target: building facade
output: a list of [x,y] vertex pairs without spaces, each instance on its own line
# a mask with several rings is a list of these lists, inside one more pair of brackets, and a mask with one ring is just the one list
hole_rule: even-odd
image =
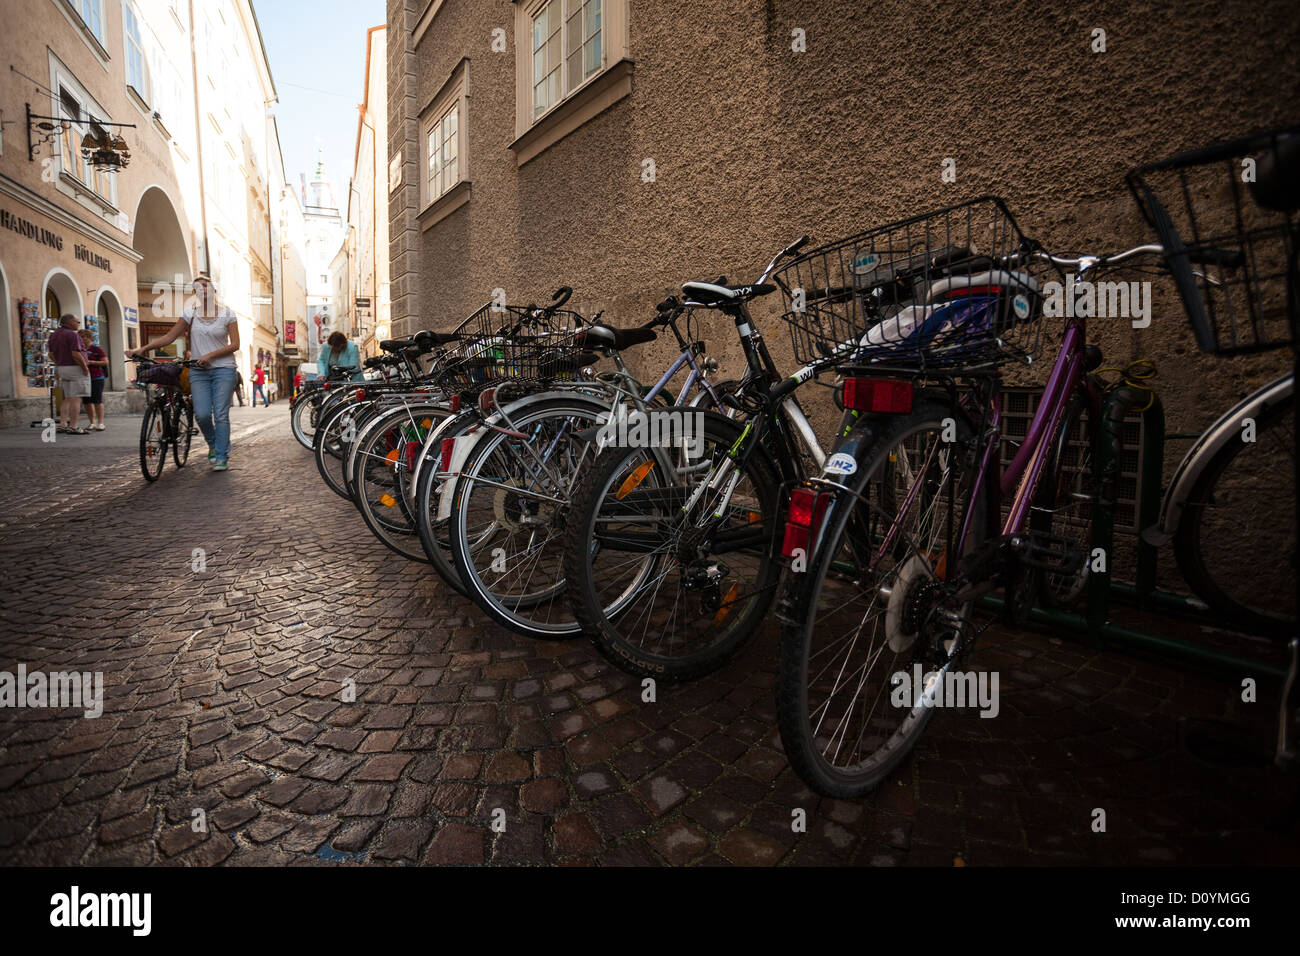
[[[0,296],[5,347],[0,353],[0,424],[16,424],[45,415],[53,396],[42,354],[50,317],[72,312],[95,332],[110,358],[105,400],[110,409],[126,408],[137,395],[127,390],[133,372],[122,353],[168,330],[185,306],[194,273],[210,271],[222,299],[240,316],[240,366],[247,375],[259,354],[275,356],[271,179],[283,176],[278,149],[268,132],[275,91],[253,8],[246,0],[36,0],[10,21],[0,46],[11,69],[0,75]],[[118,135],[130,158],[118,169],[95,168],[81,147]],[[179,355],[186,349],[183,339],[167,350]]]
[[386,27],[378,26],[366,31],[367,50],[363,100],[360,106],[354,163],[348,206],[348,222],[351,249],[350,268],[354,299],[356,335],[363,356],[378,353],[378,342],[390,337],[391,319],[388,257],[387,118]]
[[[575,301],[621,325],[642,324],[665,294],[691,278],[753,280],[773,253],[803,233],[825,242],[988,192],[1004,196],[1026,232],[1059,250],[1124,248],[1151,239],[1122,180],[1128,168],[1190,147],[1292,122],[1300,95],[1300,20],[1283,0],[1193,0],[1164,15],[1116,0],[1062,13],[1016,4],[960,5],[940,2],[846,3],[841,0],[723,0],[514,0],[389,0],[388,63],[392,304],[394,333],[451,325],[504,289],[509,301],[538,301],[562,284],[575,288]],[[1177,297],[1168,295],[1144,330],[1123,321],[1096,324],[1089,330],[1112,362],[1150,355],[1176,374],[1165,397],[1172,429],[1185,430],[1271,374],[1266,360],[1222,362],[1197,353]],[[788,340],[773,296],[756,307],[779,362],[789,364]],[[742,371],[734,331],[714,325],[707,343],[731,376]],[[651,347],[632,354],[634,367],[663,357]]]
[[[318,147],[316,165],[310,185],[300,173],[304,230],[303,253],[306,271],[306,309],[308,314],[306,345],[308,363],[315,363],[322,344],[336,328],[342,328],[332,311],[335,283],[331,277],[332,267],[346,236],[346,226],[337,204],[332,183],[326,174],[322,154]],[[317,374],[312,365],[311,375]]]

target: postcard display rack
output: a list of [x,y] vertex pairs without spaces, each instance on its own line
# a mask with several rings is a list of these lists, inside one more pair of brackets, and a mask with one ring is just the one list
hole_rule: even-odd
[[[49,389],[50,417],[54,417],[54,389],[58,384],[57,372],[46,348],[48,336],[59,327],[57,319],[41,317],[38,302],[27,299],[19,299],[19,313],[22,331],[23,372],[29,387]],[[36,427],[42,423],[32,422]]]

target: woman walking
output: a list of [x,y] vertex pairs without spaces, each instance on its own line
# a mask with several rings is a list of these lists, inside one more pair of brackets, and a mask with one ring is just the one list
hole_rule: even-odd
[[350,377],[355,381],[363,380],[359,350],[355,342],[350,342],[342,331],[335,331],[328,338],[326,342],[322,344],[318,359],[318,374],[323,378],[327,376],[332,366],[356,368],[356,372]]
[[237,373],[234,355],[240,347],[237,317],[228,307],[219,304],[214,284],[209,276],[201,274],[194,279],[193,289],[197,302],[184,310],[182,316],[164,336],[128,353],[132,355],[142,355],[169,344],[182,335],[187,335],[190,350],[202,367],[191,369],[189,379],[197,424],[209,446],[208,458],[216,472],[227,470],[230,450],[229,411]]
[[91,395],[84,403],[88,417],[91,423],[90,428],[94,430],[105,430],[104,417],[103,394],[108,364],[107,353],[93,342],[94,333],[87,329],[81,329],[79,333],[90,370],[91,386]]

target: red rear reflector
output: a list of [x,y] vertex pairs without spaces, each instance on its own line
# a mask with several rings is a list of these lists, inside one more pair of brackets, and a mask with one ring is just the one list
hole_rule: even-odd
[[461,407],[461,394],[452,395],[449,403],[451,412],[458,412]]
[[407,442],[405,449],[406,464],[408,471],[414,471],[420,448],[420,444],[416,442]]
[[496,388],[489,388],[480,393],[479,398],[479,403],[480,409],[483,414],[489,414],[493,407]]
[[812,525],[816,508],[817,493],[808,488],[798,487],[791,491],[788,515],[788,522],[809,529]]
[[788,508],[782,550],[783,556],[794,557],[795,550],[802,550],[806,558],[811,540],[822,522],[825,510],[831,498],[831,492],[817,492],[805,487],[796,487],[791,491]]
[[366,392],[364,388],[358,388],[355,393],[356,401],[364,401],[366,398]]
[[844,382],[843,402],[846,409],[878,413],[907,413],[912,410],[913,400],[913,387],[911,381],[896,381],[862,378],[849,378]]
[[449,471],[451,463],[455,442],[455,438],[446,438],[442,440],[440,456],[440,471],[445,472]]

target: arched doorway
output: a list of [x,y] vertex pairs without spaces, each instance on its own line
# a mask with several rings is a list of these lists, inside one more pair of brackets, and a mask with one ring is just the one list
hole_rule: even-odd
[[[136,267],[140,340],[145,341],[159,337],[173,325],[183,310],[192,278],[191,263],[184,232],[172,201],[161,188],[152,185],[142,193],[135,216],[132,246],[142,256]],[[184,346],[182,339],[166,351],[182,354]]]
[[122,358],[125,347],[124,338],[123,311],[121,304],[114,290],[105,286],[99,291],[96,307],[96,314],[99,321],[100,337],[100,344],[107,354],[109,362],[107,388],[117,390],[126,387]]
[[80,321],[85,313],[81,291],[73,277],[63,269],[55,268],[48,273],[42,285],[41,299],[43,315],[48,318],[58,319],[64,314],[72,314]]

